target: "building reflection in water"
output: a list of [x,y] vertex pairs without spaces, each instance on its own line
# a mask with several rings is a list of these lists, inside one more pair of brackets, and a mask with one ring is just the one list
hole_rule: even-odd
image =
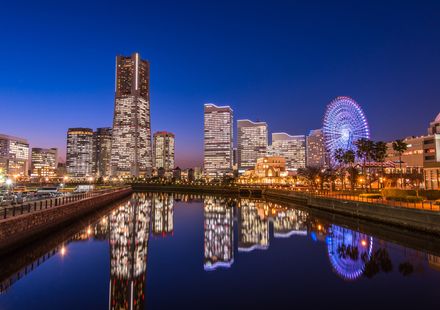
[[[221,267],[230,267],[234,261],[234,220],[238,220],[239,251],[251,251],[255,249],[267,249],[269,245],[269,223],[273,222],[273,237],[280,238],[308,234],[313,240],[325,242],[328,257],[333,271],[340,277],[347,280],[355,280],[363,276],[370,278],[381,272],[387,273],[392,270],[391,257],[387,251],[391,249],[393,253],[402,252],[400,262],[393,262],[394,270],[406,275],[422,271],[427,264],[431,269],[440,270],[440,256],[391,244],[378,239],[373,242],[373,238],[365,234],[335,225],[306,212],[270,202],[246,199],[236,200],[228,198],[181,194],[134,194],[130,200],[121,204],[108,215],[102,217],[94,216],[86,221],[91,224],[84,228],[84,223],[78,223],[78,228],[72,227],[54,234],[42,242],[24,249],[15,255],[0,261],[0,293],[6,291],[17,281],[21,279],[57,254],[63,257],[69,255],[68,245],[73,242],[86,242],[90,240],[109,240],[110,248],[110,268],[109,309],[143,309],[145,302],[145,293],[148,245],[150,226],[150,214],[153,220],[152,233],[162,235],[172,233],[174,229],[174,198],[187,202],[204,202],[204,269],[208,271]],[[237,204],[238,219],[234,218],[234,208]]]
[[151,198],[143,194],[133,194],[131,200],[112,212],[109,217],[110,243],[110,286],[109,309],[144,309],[146,274],[148,245],[150,225]]
[[153,235],[160,235],[165,236],[168,234],[173,233],[174,225],[174,199],[172,194],[155,194],[153,200]]
[[208,271],[213,270],[219,267],[230,267],[233,263],[233,206],[231,201],[227,198],[213,197],[205,197],[204,202],[204,269]]
[[328,255],[333,269],[338,275],[347,280],[354,280],[360,277],[364,273],[365,264],[371,257],[373,246],[373,238],[365,234],[354,231],[349,229],[334,225],[330,225],[326,239],[328,251]]
[[246,199],[240,200],[239,224],[239,245],[238,250],[248,252],[257,249],[267,249],[269,246],[269,223],[267,215],[267,211],[268,205],[263,202],[259,202]]
[[278,212],[275,217],[273,222],[274,224],[274,237],[279,238],[287,238],[293,235],[298,235],[307,236],[307,213],[303,211],[295,209],[289,209]]

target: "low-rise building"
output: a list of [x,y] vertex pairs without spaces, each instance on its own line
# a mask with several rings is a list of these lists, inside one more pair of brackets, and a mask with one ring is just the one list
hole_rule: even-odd
[[258,159],[254,169],[252,170],[248,170],[239,178],[238,182],[244,184],[287,184],[291,181],[291,177],[288,176],[288,172],[286,168],[286,161],[284,157],[278,156],[266,156]]

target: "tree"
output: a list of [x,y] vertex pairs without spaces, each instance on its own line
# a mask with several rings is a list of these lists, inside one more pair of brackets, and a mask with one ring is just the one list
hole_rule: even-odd
[[356,189],[355,188],[356,178],[358,173],[357,169],[353,167],[353,165],[355,161],[355,155],[354,151],[350,150],[347,150],[343,155],[343,161],[345,165],[348,165],[348,170],[347,168],[350,178],[350,185],[352,190]]
[[298,176],[299,176],[307,180],[310,186],[311,184],[312,188],[315,188],[316,184],[316,180],[321,176],[321,169],[320,167],[310,166],[306,166],[308,167],[298,169],[298,173],[297,171]]
[[344,149],[340,148],[337,148],[334,153],[334,157],[337,163],[339,164],[338,171],[340,175],[342,185],[342,189],[346,188],[345,187],[345,177],[344,156],[345,152]]
[[[366,163],[370,161],[372,159],[373,155],[374,146],[374,142],[366,138],[361,138],[355,142],[357,149],[356,153],[358,157],[362,159],[362,175],[366,175],[365,171]],[[369,175],[368,177],[368,182],[369,180]],[[370,182],[370,186],[371,188],[371,184]]]
[[399,154],[399,166],[401,178],[401,186],[403,186],[402,171],[402,155],[407,149],[407,143],[406,143],[402,140],[398,140],[400,139],[396,140],[392,143],[393,150]]
[[336,170],[331,166],[328,167],[324,169],[322,174],[323,176],[323,180],[324,180],[330,184],[330,186],[329,187],[332,192],[335,188],[336,172]]
[[404,179],[408,179],[410,183],[410,185],[416,192],[416,196],[419,197],[419,192],[421,183],[424,181],[424,177],[423,173],[415,170],[411,170],[410,172],[406,173],[403,176]]
[[386,157],[388,148],[386,143],[382,141],[377,141],[379,142],[374,143],[373,154],[373,160],[381,164],[381,177],[385,176],[384,175],[384,167],[383,163],[385,162]]

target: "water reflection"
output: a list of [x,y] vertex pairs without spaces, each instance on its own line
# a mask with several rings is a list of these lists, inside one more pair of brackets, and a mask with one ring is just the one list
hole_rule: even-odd
[[144,309],[148,245],[150,226],[151,199],[144,194],[134,194],[131,200],[112,212],[109,217],[110,233],[109,243],[110,243],[110,302],[109,309]]
[[277,212],[276,216],[274,219],[274,237],[279,238],[287,238],[296,235],[307,236],[307,219],[308,215],[306,212],[295,209],[288,209],[281,211]]
[[268,205],[262,202],[256,202],[248,199],[244,199],[239,202],[240,207],[239,228],[239,246],[237,250],[247,252],[257,249],[266,250],[269,246],[269,223],[267,215]]
[[230,267],[233,263],[233,211],[232,202],[227,198],[206,197],[204,200],[204,270],[213,270],[219,267]]
[[370,260],[373,246],[373,238],[361,233],[344,228],[331,224],[327,238],[328,255],[334,271],[343,278],[349,280],[354,280],[360,277],[364,271],[366,262]]
[[168,234],[172,234],[174,229],[174,203],[173,194],[157,194],[153,196],[153,234],[156,235],[166,236]]
[[[59,234],[55,234],[45,241],[1,261],[0,282],[0,292],[5,291],[15,282],[57,254],[62,256],[69,255],[68,245],[73,242],[102,241],[109,240],[110,261],[109,280],[109,309],[143,309],[145,304],[146,281],[148,260],[148,247],[150,232],[155,235],[174,238],[174,234],[186,234],[182,230],[175,232],[175,209],[180,207],[174,201],[203,203],[203,248],[192,246],[195,251],[203,251],[203,268],[207,271],[239,267],[233,266],[234,261],[254,250],[268,250],[277,243],[285,247],[286,252],[291,249],[293,243],[278,238],[289,238],[293,240],[314,240],[322,247],[322,255],[328,255],[328,267],[341,279],[353,281],[363,278],[372,278],[381,273],[397,272],[406,277],[423,271],[424,266],[428,266],[434,270],[440,270],[439,252],[428,254],[424,251],[414,250],[388,243],[369,235],[312,215],[310,212],[262,200],[238,199],[227,197],[156,193],[152,194],[134,194],[130,200],[124,201],[103,216],[93,217],[81,224]],[[393,258],[389,251],[401,252],[403,259]],[[234,230],[238,236],[238,242],[234,245]],[[234,258],[234,249],[240,252]],[[156,242],[162,242],[160,238]]]

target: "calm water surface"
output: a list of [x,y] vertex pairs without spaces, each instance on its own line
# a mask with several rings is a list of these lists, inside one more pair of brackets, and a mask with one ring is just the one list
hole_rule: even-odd
[[427,309],[440,309],[440,254],[436,252],[436,240],[420,238],[405,232],[395,234],[400,244],[390,242],[386,230],[378,229],[381,239],[370,233],[359,232],[361,226],[342,224],[324,217],[317,216],[310,210],[255,200],[205,196],[199,197],[177,194],[146,194],[136,194],[99,215],[91,216],[48,237],[21,251],[0,260],[0,309],[198,309],[297,308],[308,307],[312,309],[324,308]]

